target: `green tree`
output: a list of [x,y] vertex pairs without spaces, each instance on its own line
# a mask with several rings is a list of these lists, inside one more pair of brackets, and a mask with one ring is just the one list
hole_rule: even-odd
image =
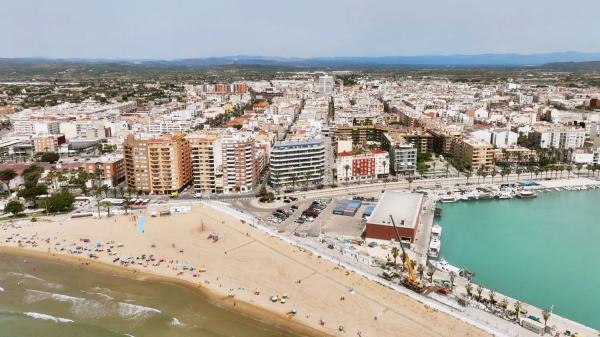
[[350,166],[351,165],[347,164],[342,168],[344,168],[346,177],[346,182],[348,185],[349,178],[348,171],[350,170]]
[[503,313],[505,313],[508,307],[508,300],[505,296],[500,302],[499,304],[501,308]]
[[0,182],[1,180],[5,186],[6,184],[6,188],[8,191],[8,183],[17,176],[17,175],[14,169],[9,169],[11,168],[8,169],[0,170]]
[[472,294],[473,286],[471,282],[469,282],[465,284],[465,289],[467,293],[468,296],[471,297],[472,297]]
[[391,253],[394,260],[394,265],[397,265],[397,258],[399,255],[399,251],[398,247],[392,247],[391,249]]
[[467,186],[469,184],[469,180],[472,175],[472,171],[469,169],[470,170],[466,171],[465,175],[466,179],[466,182]]
[[75,199],[74,195],[67,190],[63,189],[55,193],[44,199],[40,200],[40,205],[44,208],[49,212],[54,213],[59,212],[63,212],[67,211],[71,209]]
[[24,205],[17,201],[12,200],[14,201],[10,201],[5,205],[4,212],[13,214],[13,216],[16,216],[24,211]]
[[429,277],[430,284],[431,283],[433,283],[433,277],[435,272],[435,268],[432,266],[428,266],[427,270],[427,274]]
[[420,263],[417,267],[417,274],[419,275],[419,279],[422,280],[424,272],[425,272],[425,267],[421,264]]
[[513,306],[514,308],[517,321],[518,321],[522,305],[520,301],[516,301]]
[[57,153],[53,152],[45,152],[41,154],[40,159],[41,162],[55,163],[56,162],[60,159],[60,157]]
[[495,296],[496,294],[494,290],[490,290],[488,294],[488,297],[492,306],[495,304]]
[[406,178],[406,179],[408,183],[408,188],[410,192],[412,182],[414,181],[414,177],[410,176],[409,176],[407,177]]
[[544,320],[544,332],[545,332],[547,325],[547,323],[552,313],[548,308],[544,308],[542,312],[542,316]]
[[105,208],[106,208],[107,212],[107,217],[110,217],[110,210],[111,206],[112,206],[110,202],[102,202],[101,205],[102,206]]
[[491,180],[492,185],[493,183],[494,178],[497,174],[497,173],[496,169],[492,169],[491,174],[490,172]]
[[454,283],[456,275],[457,274],[453,271],[452,270],[449,274],[449,281],[450,291],[451,293],[454,289]]
[[478,285],[476,290],[478,295],[478,301],[481,301],[482,297],[483,287],[480,285]]

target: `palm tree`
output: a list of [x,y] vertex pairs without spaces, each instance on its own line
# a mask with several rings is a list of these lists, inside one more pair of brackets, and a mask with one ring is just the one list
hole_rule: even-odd
[[308,186],[310,177],[310,173],[308,172],[304,172],[303,174],[305,181],[305,186],[308,191]]
[[452,270],[449,274],[449,278],[450,284],[449,283],[450,288],[450,292],[452,292],[454,288],[454,283],[456,275],[457,274],[453,271]]
[[391,253],[394,260],[394,265],[397,265],[397,258],[399,255],[399,251],[398,247],[392,247],[391,249]]
[[496,294],[494,290],[490,290],[488,295],[491,305],[494,306],[495,302],[495,296]]
[[100,215],[100,208],[101,204],[100,200],[101,200],[102,191],[99,187],[95,187],[97,188],[94,188],[94,194],[96,198],[97,203],[98,215]]
[[487,170],[483,170],[481,175],[483,179],[482,183],[486,184],[485,183],[485,179],[487,175],[488,175]]
[[576,164],[577,174],[577,175],[579,179],[581,168],[582,170],[583,165],[581,164]]
[[521,303],[520,301],[516,301],[513,306],[514,308],[517,321],[518,321],[521,309]]
[[476,290],[478,294],[478,301],[481,301],[483,289],[484,288],[480,285],[478,285]]
[[469,184],[469,180],[472,175],[472,171],[471,170],[467,170],[469,171],[466,171],[465,175],[466,179],[466,183],[467,185]]
[[111,203],[109,202],[102,202],[102,206],[106,208],[107,212],[107,217],[110,217],[110,211]]
[[435,268],[431,265],[427,267],[427,274],[429,277],[430,284],[431,283],[433,283],[433,277],[435,272]]
[[468,296],[471,297],[472,297],[472,294],[473,286],[471,282],[469,282],[465,284],[465,289],[467,293]]
[[491,174],[490,172],[491,180],[492,185],[493,183],[494,178],[497,174],[496,169],[492,169]]
[[412,181],[413,183],[414,179],[412,176],[408,176],[407,178],[406,176],[406,179],[408,183],[408,188],[410,192]]
[[449,174],[449,170],[450,164],[449,162],[446,162],[445,165],[446,174],[446,178],[448,178]]
[[350,169],[351,168],[349,164],[347,164],[343,167],[345,171],[346,180],[346,184],[348,184],[349,178],[348,172]]
[[130,202],[129,198],[126,198],[122,205],[122,207],[125,211],[125,214],[128,214],[128,210],[130,209],[129,200]]
[[121,198],[125,198],[124,197],[125,192],[124,187],[120,186],[118,189],[119,191],[120,196],[121,194]]
[[503,313],[506,312],[506,311],[508,307],[508,300],[505,296],[500,302],[499,304],[502,309]]
[[419,279],[422,280],[425,269],[425,267],[421,264],[420,263],[417,267],[417,272],[419,276]]
[[538,168],[536,168],[535,167],[534,172],[536,179],[537,180],[540,173],[540,169]]
[[570,179],[570,174],[573,168],[571,165],[568,165],[566,169],[568,173],[568,179]]
[[523,172],[521,168],[517,168],[515,172],[517,175],[517,180],[520,180],[520,176]]
[[545,331],[547,326],[547,322],[549,319],[552,313],[552,311],[546,308],[542,312],[542,316],[544,320],[544,333]]
[[108,198],[108,194],[110,190],[110,189],[107,185],[103,185],[102,187],[101,185],[101,188],[105,195],[105,198]]
[[501,177],[501,182],[504,182],[504,177],[508,174],[506,168],[505,168],[503,169],[502,169],[500,173]]
[[479,168],[476,173],[477,175],[477,183],[479,184],[480,177],[482,176],[483,172],[483,168]]

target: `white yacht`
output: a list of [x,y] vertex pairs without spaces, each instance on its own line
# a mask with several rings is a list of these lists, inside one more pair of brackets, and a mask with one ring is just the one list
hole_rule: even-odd
[[441,242],[439,239],[433,238],[432,239],[429,246],[428,252],[428,256],[432,258],[437,258],[439,255],[441,248]]
[[432,226],[431,233],[432,239],[441,239],[442,228],[439,224],[435,224]]
[[461,269],[457,267],[450,265],[445,259],[441,258],[438,262],[438,260],[429,260],[429,263],[435,268],[441,271],[448,272],[454,272],[458,276],[461,270]]

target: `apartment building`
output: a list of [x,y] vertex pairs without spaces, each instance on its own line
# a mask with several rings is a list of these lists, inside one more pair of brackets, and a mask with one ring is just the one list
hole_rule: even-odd
[[60,133],[59,126],[59,122],[55,121],[37,121],[29,119],[17,119],[12,121],[13,127],[15,134],[20,135],[39,135],[58,134]]
[[224,134],[221,142],[222,160],[223,184],[223,193],[244,192],[250,192],[257,183],[259,174],[258,167],[255,163],[255,149],[254,138],[251,133],[234,132],[229,131]]
[[186,137],[189,141],[191,149],[192,170],[193,182],[193,188],[196,193],[211,194],[223,192],[223,174],[221,170],[222,166],[222,155],[221,136],[219,132],[208,132],[206,133],[189,135]]
[[536,125],[533,130],[529,133],[529,137],[537,147],[544,148],[571,149],[581,148],[585,144],[586,132],[585,128],[572,127],[549,125]]
[[353,155],[352,153],[346,152],[338,153],[336,168],[338,182],[346,182],[370,180],[372,179],[385,177],[389,174],[390,160],[387,152],[379,149],[375,149],[367,153]]
[[328,75],[324,75],[319,77],[318,88],[318,92],[323,95],[329,95],[333,93],[335,85],[334,79],[333,77]]
[[290,186],[301,183],[316,184],[322,183],[323,176],[325,168],[325,148],[322,139],[319,138],[315,139],[300,139],[290,140],[274,144],[271,149],[270,160],[269,164],[270,168],[270,184],[275,187]]
[[64,135],[42,135],[38,136],[34,136],[32,139],[34,153],[53,152],[59,153],[60,145],[65,143],[65,139]]
[[457,161],[461,162],[464,167],[476,170],[480,168],[489,169],[494,168],[494,150],[493,145],[475,138],[463,138],[455,141],[453,148],[453,156]]
[[383,136],[382,147],[389,152],[389,159],[390,171],[397,175],[414,175],[417,164],[417,157],[418,149],[412,144],[405,141],[405,138],[396,133],[385,133]]
[[172,134],[156,138],[144,138],[136,139],[133,135],[129,135],[124,142],[125,169],[127,185],[131,188],[150,194],[167,194],[181,190],[187,184],[192,180],[191,150],[189,143],[182,134]]
[[[107,185],[111,187],[117,186],[120,183],[125,180],[125,162],[124,158],[115,156],[105,156],[88,160],[85,164],[86,171],[92,175],[93,179],[99,179],[102,185]],[[99,174],[99,177],[96,175]]]

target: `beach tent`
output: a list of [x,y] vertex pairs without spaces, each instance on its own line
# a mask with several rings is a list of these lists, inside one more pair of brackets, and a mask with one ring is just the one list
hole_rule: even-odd
[[140,216],[140,220],[138,228],[140,234],[143,234],[145,230],[145,221],[144,216]]

